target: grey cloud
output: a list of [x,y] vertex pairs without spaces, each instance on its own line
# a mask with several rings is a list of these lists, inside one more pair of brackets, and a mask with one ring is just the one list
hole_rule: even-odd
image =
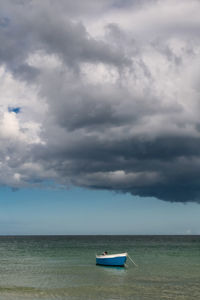
[[[21,113],[0,125],[1,153],[2,170],[0,174],[1,183],[17,188],[23,186],[40,186],[49,180],[65,186],[75,185],[93,189],[105,189],[142,196],[156,197],[163,200],[184,202],[191,201],[200,202],[200,163],[199,106],[198,101],[199,93],[196,67],[198,60],[200,41],[195,32],[200,24],[187,21],[186,25],[180,15],[173,15],[169,24],[158,15],[160,8],[157,1],[86,1],[82,2],[44,0],[46,1],[2,1],[0,5],[1,10],[0,23],[0,63],[17,82],[12,86],[14,92],[17,85],[23,84],[22,91],[27,87],[35,91],[33,98],[39,108],[33,113],[30,106],[28,92],[20,105],[9,103],[1,107],[1,118],[4,114],[4,106],[22,107]],[[130,11],[137,17],[133,20],[137,23],[133,29],[126,19],[130,18]],[[118,11],[122,13],[122,23],[118,23],[115,15]],[[94,34],[93,26],[101,27],[101,33]],[[4,130],[8,123],[11,128],[5,137]],[[29,108],[29,121],[23,115]],[[171,0],[159,5],[171,6]],[[31,138],[37,134],[38,139],[32,142]],[[144,20],[144,24],[139,23],[141,14]],[[148,17],[149,7],[153,15]],[[189,6],[183,1],[183,8]],[[179,18],[178,28],[175,18]],[[193,2],[200,8],[198,1]],[[148,24],[153,17],[154,23]],[[27,109],[23,111],[23,102]],[[29,62],[31,56],[33,61]]]
[[199,164],[199,139],[193,139],[185,137],[181,138],[177,137],[167,139],[163,138],[154,141],[136,140],[128,141],[121,139],[120,142],[104,140],[99,140],[98,137],[92,136],[88,137],[79,135],[79,140],[70,144],[70,139],[63,140],[54,148],[46,152],[44,148],[36,158],[46,163],[49,167],[54,169],[62,179],[62,183],[73,184],[88,188],[114,190],[120,192],[128,192],[134,195],[147,196],[152,196],[169,201],[181,201],[179,202],[194,201],[199,202],[199,177],[200,173]]
[[[111,64],[118,66],[126,64],[130,64],[130,60],[125,55],[125,54],[103,41],[97,40],[89,35],[84,25],[79,21],[74,21],[67,17],[61,10],[61,6],[59,5],[58,13],[60,13],[60,18],[55,18],[55,12],[58,8],[58,4],[52,4],[50,0],[43,3],[27,1],[25,2],[18,2],[14,5],[10,0],[7,6],[4,1],[1,5],[5,15],[1,20],[8,20],[3,27],[0,33],[0,41],[1,45],[0,52],[0,60],[8,66],[13,71],[21,69],[27,67],[24,62],[30,53],[44,48],[47,53],[51,53],[59,55],[64,61],[68,65],[76,69],[78,68],[80,62],[99,62]],[[35,71],[30,68],[30,72],[32,75]],[[8,19],[9,12],[11,15]]]
[[113,48],[108,44],[102,41],[95,40],[95,39],[89,36],[84,27],[81,23],[75,24],[70,21],[65,22],[56,24],[49,28],[46,23],[44,24],[40,24],[40,28],[35,30],[40,34],[38,38],[40,43],[44,43],[46,48],[48,52],[58,53],[64,60],[68,65],[74,65],[77,67],[80,62],[101,62],[111,64],[118,66],[125,64],[126,65],[130,63],[129,59],[125,57],[124,53]]

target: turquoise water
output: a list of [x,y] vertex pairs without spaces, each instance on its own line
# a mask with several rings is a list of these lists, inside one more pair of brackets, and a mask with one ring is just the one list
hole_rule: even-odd
[[[187,300],[200,299],[200,236],[194,236],[41,236],[35,237],[0,237],[0,300],[46,299],[50,300],[57,299],[92,299],[107,299],[155,300],[168,299]],[[95,254],[106,250],[114,253],[127,251],[137,264],[137,269],[129,260],[126,268],[101,267],[95,265]]]

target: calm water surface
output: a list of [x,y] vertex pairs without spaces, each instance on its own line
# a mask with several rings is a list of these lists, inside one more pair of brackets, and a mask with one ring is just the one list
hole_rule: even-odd
[[[0,300],[33,300],[46,299],[50,300],[57,299],[70,299],[74,300],[89,299],[93,300],[100,299],[112,300],[116,299],[147,300],[175,299],[180,300],[200,300],[200,236],[37,236],[33,237],[0,237]],[[129,260],[126,268],[101,267],[95,265],[95,254],[105,250],[115,253],[127,251],[139,266],[137,269]]]

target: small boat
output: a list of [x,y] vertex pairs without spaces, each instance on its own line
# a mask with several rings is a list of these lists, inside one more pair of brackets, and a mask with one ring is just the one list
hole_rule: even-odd
[[117,266],[124,267],[124,265],[127,259],[127,253],[122,253],[118,254],[110,254],[96,255],[96,265],[111,266]]

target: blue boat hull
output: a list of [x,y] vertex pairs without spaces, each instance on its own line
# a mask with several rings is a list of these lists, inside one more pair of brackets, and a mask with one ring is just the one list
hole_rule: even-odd
[[121,257],[105,258],[96,258],[96,263],[97,265],[110,266],[124,266],[125,263],[127,258],[126,256],[119,256]]

